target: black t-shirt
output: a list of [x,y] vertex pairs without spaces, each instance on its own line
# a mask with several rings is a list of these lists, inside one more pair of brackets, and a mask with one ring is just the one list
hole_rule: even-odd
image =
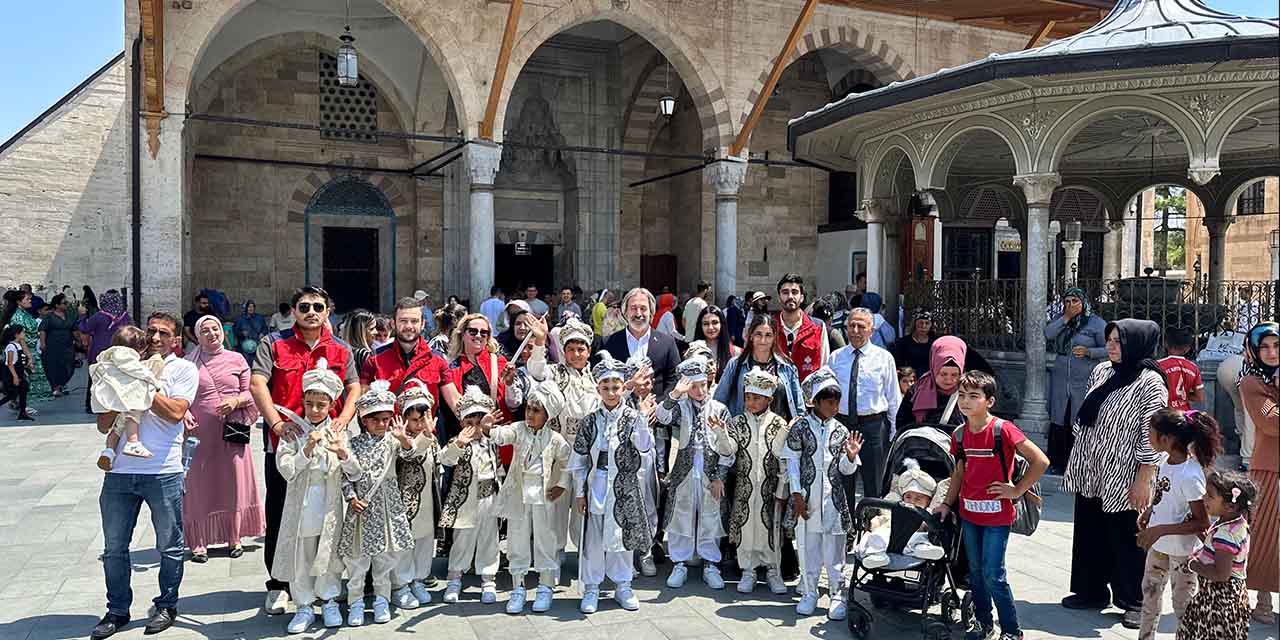
[[915,372],[917,379],[929,371],[931,346],[934,340],[932,337],[927,343],[918,343],[908,334],[895,342],[893,353],[897,366],[910,366]]

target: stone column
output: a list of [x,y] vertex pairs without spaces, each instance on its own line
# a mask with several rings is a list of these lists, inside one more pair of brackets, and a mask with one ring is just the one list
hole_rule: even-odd
[[184,118],[173,116],[158,121],[159,132],[155,140],[154,155],[149,150],[148,133],[145,128],[139,133],[142,137],[140,158],[141,204],[141,276],[142,314],[136,321],[140,322],[152,312],[159,311],[181,314],[186,307],[183,288],[190,270],[190,259],[186,210],[185,183],[188,167],[184,157],[183,138]]
[[470,270],[469,290],[473,306],[487,298],[488,292],[494,281],[494,212],[493,187],[501,159],[501,145],[484,142],[472,142],[466,146],[464,156],[470,188],[470,216],[469,220]]
[[1216,305],[1220,302],[1222,286],[1225,270],[1226,246],[1225,242],[1228,228],[1232,224],[1233,218],[1225,217],[1207,217],[1203,219],[1209,238],[1209,258],[1208,281],[1210,301]]
[[716,260],[713,299],[721,300],[737,291],[737,265],[738,231],[737,212],[739,191],[744,182],[748,164],[744,160],[733,158],[725,158],[704,168],[705,179],[713,186],[715,192],[716,238]]
[[867,199],[862,201],[862,207],[857,214],[867,225],[866,234],[867,256],[867,292],[882,293],[883,289],[883,277],[885,266],[884,246],[885,238],[884,224],[888,215],[888,203],[878,199]]
[[1121,277],[1124,240],[1124,231],[1127,224],[1123,221],[1109,221],[1107,225],[1108,231],[1104,236],[1103,245],[1103,280],[1116,280]]
[[1014,184],[1023,190],[1028,205],[1024,252],[1028,258],[1025,279],[1025,333],[1026,381],[1019,424],[1028,435],[1034,433],[1038,442],[1046,442],[1049,423],[1046,388],[1047,376],[1045,335],[1048,281],[1048,258],[1047,241],[1049,234],[1049,211],[1052,194],[1062,181],[1057,173],[1038,173],[1014,176]]

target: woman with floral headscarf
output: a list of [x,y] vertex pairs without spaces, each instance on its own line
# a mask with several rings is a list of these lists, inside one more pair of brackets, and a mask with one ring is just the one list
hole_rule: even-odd
[[1253,327],[1248,333],[1246,347],[1246,364],[1239,383],[1240,395],[1255,428],[1254,452],[1249,467],[1249,476],[1258,489],[1258,498],[1253,507],[1247,580],[1247,588],[1258,592],[1258,600],[1252,618],[1274,629],[1276,619],[1272,595],[1280,590],[1280,500],[1280,409],[1280,374],[1280,323],[1264,322]]
[[1092,314],[1084,289],[1072,288],[1063,294],[1063,314],[1045,327],[1045,336],[1050,352],[1056,355],[1050,378],[1050,430],[1048,447],[1053,473],[1060,474],[1064,472],[1074,441],[1072,429],[1076,414],[1087,393],[1089,378],[1094,368],[1107,358],[1105,335],[1106,322],[1099,316]]

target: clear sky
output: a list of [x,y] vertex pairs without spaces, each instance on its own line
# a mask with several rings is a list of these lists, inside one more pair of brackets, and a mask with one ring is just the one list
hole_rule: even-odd
[[[6,26],[0,41],[0,86],[4,87],[5,100],[0,100],[0,141],[6,140],[123,49],[123,0],[49,0],[42,2],[10,1],[2,2]],[[1207,0],[1209,5],[1220,10],[1247,15],[1276,16],[1279,11],[1276,0]]]

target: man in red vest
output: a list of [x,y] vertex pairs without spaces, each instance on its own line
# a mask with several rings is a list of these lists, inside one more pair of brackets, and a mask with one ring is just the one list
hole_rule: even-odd
[[789,273],[784,275],[777,285],[777,291],[782,307],[778,316],[780,331],[776,334],[777,350],[788,357],[796,367],[801,381],[826,364],[829,357],[829,344],[827,338],[825,325],[812,319],[803,309],[805,302],[805,294],[803,278],[799,274]]
[[315,367],[319,359],[324,359],[328,368],[345,382],[345,395],[334,404],[333,429],[344,429],[356,413],[354,399],[360,395],[361,389],[350,347],[331,333],[328,320],[333,305],[329,294],[321,287],[307,286],[295,291],[292,300],[294,323],[293,328],[263,336],[257,350],[251,376],[251,393],[268,430],[264,460],[266,533],[263,556],[268,572],[265,610],[270,615],[284,614],[288,599],[288,584],[269,578],[282,517],[287,485],[276,466],[275,453],[282,437],[296,437],[298,429],[275,410],[277,405],[302,416],[302,380],[305,372]]
[[424,325],[422,306],[415,298],[403,298],[398,302],[394,311],[395,341],[383,347],[367,360],[360,374],[360,381],[364,390],[375,380],[388,380],[392,391],[398,394],[402,391],[406,382],[416,379],[425,384],[432,394],[437,408],[441,399],[440,386],[447,368],[447,362],[431,350],[427,341],[421,335]]

